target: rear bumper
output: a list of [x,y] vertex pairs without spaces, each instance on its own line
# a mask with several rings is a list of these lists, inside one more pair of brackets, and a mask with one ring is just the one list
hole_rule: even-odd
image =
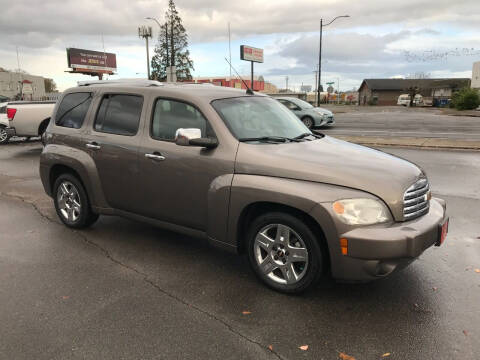
[[335,278],[356,281],[366,281],[384,277],[396,270],[402,269],[413,261],[428,248],[438,243],[442,226],[448,219],[445,202],[440,199],[432,199],[429,213],[415,220],[390,224],[385,226],[378,225],[358,228],[339,235],[339,238],[346,238],[348,242],[348,254],[335,258],[341,263],[335,265],[336,271],[331,270]]
[[14,127],[7,127],[5,130],[6,132],[9,137],[16,136],[16,131]]

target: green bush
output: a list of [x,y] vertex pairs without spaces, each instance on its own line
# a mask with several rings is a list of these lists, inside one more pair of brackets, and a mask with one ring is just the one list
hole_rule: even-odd
[[470,88],[464,88],[453,94],[450,105],[458,110],[472,110],[477,108],[480,104],[480,96],[478,91],[474,89]]

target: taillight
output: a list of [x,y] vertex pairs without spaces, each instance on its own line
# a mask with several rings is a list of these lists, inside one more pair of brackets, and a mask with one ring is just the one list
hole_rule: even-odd
[[7,108],[7,116],[8,120],[12,121],[13,120],[15,115],[17,111],[17,109],[13,108]]

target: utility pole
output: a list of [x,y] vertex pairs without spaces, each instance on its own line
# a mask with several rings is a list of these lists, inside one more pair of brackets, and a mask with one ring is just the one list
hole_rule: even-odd
[[[230,82],[231,80],[232,74],[231,57],[231,35],[230,22],[228,22],[228,29],[229,47],[229,54],[230,78]],[[253,64],[252,65],[253,67]]]
[[317,92],[318,80],[318,65],[317,63],[315,70],[313,71],[315,74],[315,81],[314,92]]
[[287,76],[285,77],[286,83],[286,92],[288,92],[288,83],[289,77]]
[[321,105],[320,104],[321,79],[321,70],[322,50],[322,41],[323,27],[332,24],[336,19],[344,17],[351,17],[348,15],[341,15],[343,16],[338,16],[336,17],[328,23],[327,24],[323,24],[323,19],[320,19],[319,41],[319,52],[318,61],[319,65],[318,76],[317,99],[317,106]]
[[143,38],[146,40],[146,44],[147,64],[147,79],[150,79],[150,68],[149,51],[149,47],[148,38],[152,38],[152,29],[151,27],[141,26],[142,27],[138,27],[138,33],[139,37]]
[[339,78],[337,78],[337,104],[340,104],[340,91],[339,82]]

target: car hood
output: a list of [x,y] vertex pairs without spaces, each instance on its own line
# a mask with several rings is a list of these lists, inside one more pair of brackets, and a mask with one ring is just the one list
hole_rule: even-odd
[[412,163],[380,151],[325,136],[321,139],[296,143],[264,144],[240,143],[237,155],[235,171],[239,173],[279,177],[337,185],[364,191],[379,197],[389,206],[395,219],[403,220],[403,195],[406,189],[423,176],[422,170]]
[[313,110],[321,114],[333,115],[334,114],[330,111],[326,109],[320,107],[316,107],[311,110]]

